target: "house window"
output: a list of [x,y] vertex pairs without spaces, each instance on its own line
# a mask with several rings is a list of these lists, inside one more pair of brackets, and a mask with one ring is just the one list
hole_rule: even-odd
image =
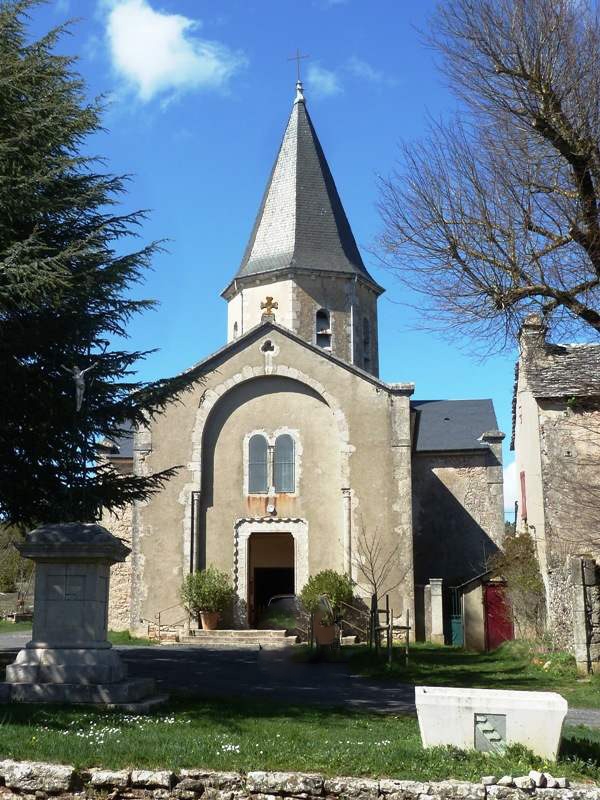
[[268,489],[268,446],[266,438],[262,435],[256,434],[250,438],[248,448],[248,493],[267,493]]
[[331,349],[331,340],[330,313],[326,309],[320,308],[316,314],[316,345],[325,349]]
[[363,317],[363,365],[365,370],[370,370],[371,366],[371,338],[370,323],[367,317]]
[[293,438],[288,434],[283,434],[278,436],[275,442],[274,459],[274,486],[275,492],[295,492],[295,450]]
[[238,325],[238,321],[234,322],[233,331],[233,337],[235,340],[238,336],[238,332],[239,330]]

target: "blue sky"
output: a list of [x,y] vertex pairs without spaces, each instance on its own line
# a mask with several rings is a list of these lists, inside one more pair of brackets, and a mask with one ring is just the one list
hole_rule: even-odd
[[91,151],[105,157],[110,171],[133,175],[124,209],[148,208],[151,212],[142,232],[143,240],[168,239],[168,252],[159,256],[140,294],[160,300],[159,310],[132,321],[130,345],[137,349],[161,348],[140,365],[140,377],[149,378],[175,373],[220,347],[226,340],[226,305],[219,295],[238,267],[294,97],[295,64],[286,60],[299,48],[311,57],[302,63],[306,100],[363,256],[374,278],[388,290],[379,301],[381,378],[390,381],[415,381],[415,399],[492,397],[501,429],[506,432],[505,465],[514,459],[508,448],[515,352],[481,361],[443,335],[422,330],[424,320],[412,308],[416,299],[370,254],[381,226],[377,210],[377,177],[393,170],[399,141],[416,139],[425,133],[427,115],[444,116],[456,106],[435,66],[433,53],[422,42],[418,30],[426,30],[435,0],[412,2],[343,0],[55,0],[33,11],[32,30],[36,35],[65,20],[78,18],[60,49],[80,57],[78,67],[92,95],[105,94],[109,105],[104,121],[107,130],[88,143]]

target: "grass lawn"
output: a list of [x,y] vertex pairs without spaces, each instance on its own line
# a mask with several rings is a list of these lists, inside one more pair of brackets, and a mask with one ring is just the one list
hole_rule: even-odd
[[231,702],[195,702],[179,700],[153,716],[143,717],[83,709],[10,705],[0,706],[0,757],[71,763],[78,767],[104,766],[110,768],[130,766],[171,768],[192,767],[247,771],[253,769],[316,771],[331,775],[393,776],[398,778],[436,780],[450,778],[478,780],[485,774],[526,774],[531,768],[548,769],[555,775],[565,775],[573,779],[600,780],[600,733],[579,729],[567,730],[559,763],[549,764],[514,746],[504,757],[444,748],[422,750],[415,718],[261,703]]
[[32,628],[31,622],[24,622],[14,623],[8,622],[4,620],[0,620],[0,634],[9,633],[17,633],[30,632]]
[[135,637],[130,635],[129,631],[108,631],[108,640],[114,645],[146,646],[153,645],[158,645],[157,641],[142,637]]
[[[416,685],[425,684],[440,686],[468,687],[559,692],[566,698],[570,706],[600,708],[600,675],[584,678],[577,674],[574,659],[567,653],[539,653],[526,642],[509,642],[492,653],[477,653],[453,647],[418,644],[411,645],[408,665],[404,666],[403,647],[394,647],[394,662],[389,667],[383,654],[377,659],[374,653],[363,646],[343,648],[338,657],[349,662],[357,671],[369,677],[391,680]],[[300,660],[312,660],[308,648],[304,648],[294,655]]]
[[[155,641],[142,637],[132,637],[128,631],[108,631],[108,639],[115,645],[133,645],[146,646],[156,644]],[[32,627],[30,622],[16,623],[10,623],[0,619],[0,634],[21,633],[31,633]]]

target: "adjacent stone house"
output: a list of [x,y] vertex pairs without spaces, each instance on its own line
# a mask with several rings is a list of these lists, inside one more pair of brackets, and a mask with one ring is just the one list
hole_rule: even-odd
[[[520,485],[517,531],[528,531],[534,540],[546,593],[547,623],[559,643],[573,648],[575,617],[580,601],[574,597],[570,561],[573,556],[598,557],[600,548],[600,344],[555,344],[547,341],[547,330],[541,316],[533,314],[526,319],[520,334],[520,354],[515,379],[512,447],[515,451],[517,473]],[[600,620],[600,603],[596,611]]]
[[146,428],[135,432],[132,442],[117,442],[110,457],[125,469],[131,446],[131,468],[141,474],[177,464],[184,465],[161,493],[131,509],[131,525],[125,520],[133,555],[113,581],[112,627],[138,629],[160,611],[164,621],[181,617],[178,593],[184,575],[212,563],[232,576],[236,593],[235,626],[255,625],[271,595],[298,593],[311,574],[329,568],[354,576],[359,594],[369,591],[361,571],[361,541],[376,539],[393,565],[391,603],[395,614],[417,616],[417,630],[425,631],[423,589],[433,577],[454,587],[482,573],[487,556],[500,544],[503,534],[501,435],[490,400],[412,401],[412,382],[386,383],[379,378],[377,303],[383,290],[366,270],[308,111],[300,82],[293,107],[241,265],[222,293],[228,305],[227,344],[189,369],[194,386]]

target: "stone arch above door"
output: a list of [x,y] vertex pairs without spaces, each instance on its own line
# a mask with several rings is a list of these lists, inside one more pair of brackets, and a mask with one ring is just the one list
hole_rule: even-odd
[[[204,392],[198,407],[192,435],[192,447],[191,458],[187,466],[190,473],[190,480],[184,487],[179,496],[179,501],[184,508],[182,523],[183,543],[182,551],[183,561],[183,575],[191,570],[192,510],[193,492],[200,489],[202,482],[202,456],[204,432],[212,411],[223,397],[242,383],[272,376],[289,379],[305,385],[321,397],[323,401],[331,410],[338,433],[341,474],[341,488],[350,485],[350,457],[354,449],[349,440],[349,429],[346,417],[337,398],[333,395],[319,382],[310,376],[291,366],[266,362],[264,368],[253,368],[246,366],[238,373]],[[259,346],[264,345],[264,340],[260,340]]]

